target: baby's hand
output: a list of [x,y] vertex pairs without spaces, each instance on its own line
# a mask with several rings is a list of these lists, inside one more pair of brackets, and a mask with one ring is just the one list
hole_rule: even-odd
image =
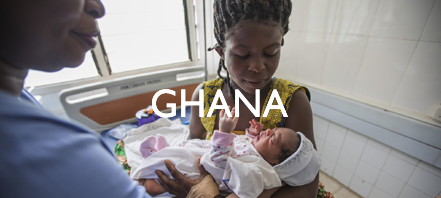
[[249,129],[248,127],[248,132],[250,135],[254,135],[255,136],[259,135],[262,130],[263,130],[264,126],[264,125],[258,122],[253,119],[252,121],[249,121],[250,125],[251,125]]
[[[236,126],[236,125],[238,121],[239,117],[235,117],[235,109],[234,106],[231,112],[232,116],[233,117],[229,117],[225,114],[225,110],[222,110],[219,115],[219,129],[221,132],[230,133],[231,133]],[[230,109],[232,108],[230,107],[229,107]]]

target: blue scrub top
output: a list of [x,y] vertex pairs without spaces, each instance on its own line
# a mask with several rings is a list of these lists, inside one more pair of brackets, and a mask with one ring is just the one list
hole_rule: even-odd
[[0,197],[11,197],[18,198],[22,197],[45,198],[51,197],[94,198],[150,197],[143,186],[138,186],[136,181],[131,181],[110,150],[103,142],[98,134],[88,129],[58,117],[43,109],[33,97],[25,90],[20,99],[0,90],[0,181]]

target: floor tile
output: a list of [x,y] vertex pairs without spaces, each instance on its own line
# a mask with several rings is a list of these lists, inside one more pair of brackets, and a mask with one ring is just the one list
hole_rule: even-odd
[[325,190],[332,193],[333,194],[335,198],[362,198],[362,197],[342,184],[332,177],[326,174],[325,172],[321,171],[319,172],[320,178],[320,180],[325,187]]
[[361,198],[361,196],[360,196],[354,192],[349,189],[345,187],[345,188],[340,189],[340,190],[335,193],[333,193],[334,197],[337,198]]
[[324,172],[320,172],[320,180],[325,187],[325,189],[333,194],[339,190],[344,186],[338,182],[338,181],[333,178],[329,176],[326,177],[322,175],[326,174]]

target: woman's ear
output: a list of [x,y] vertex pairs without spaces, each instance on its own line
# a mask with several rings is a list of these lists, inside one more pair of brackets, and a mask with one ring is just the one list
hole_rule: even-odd
[[222,60],[223,58],[224,60],[224,49],[222,47],[218,46],[216,46],[215,49],[217,53],[218,53]]
[[284,44],[284,37],[282,37],[281,46],[285,45]]

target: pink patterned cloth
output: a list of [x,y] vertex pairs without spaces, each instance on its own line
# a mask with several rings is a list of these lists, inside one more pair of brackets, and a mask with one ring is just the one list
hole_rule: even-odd
[[144,159],[148,157],[154,153],[163,149],[170,146],[165,137],[164,136],[160,134],[156,134],[156,136],[150,136],[145,138],[141,144],[140,149],[141,154]]

